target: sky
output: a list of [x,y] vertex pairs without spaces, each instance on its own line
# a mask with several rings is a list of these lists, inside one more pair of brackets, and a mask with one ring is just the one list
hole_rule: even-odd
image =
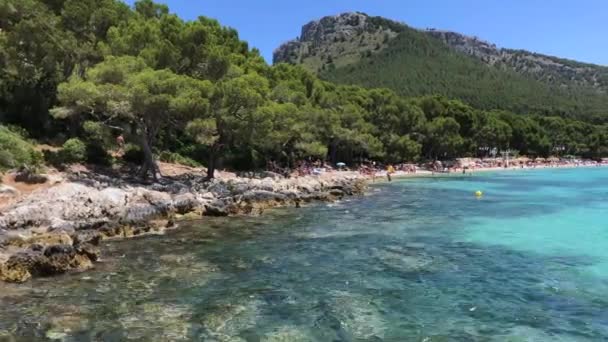
[[[433,28],[453,31],[477,37],[495,44],[500,47],[523,49],[575,60],[608,66],[608,0],[307,0],[301,1],[279,0],[156,0],[168,5],[170,10],[186,20],[194,19],[201,15],[218,19],[222,25],[233,27],[239,31],[240,38],[248,42],[250,46],[258,48],[269,63],[272,63],[272,52],[282,43],[300,35],[302,25],[325,16],[354,11],[359,11],[403,22],[415,28]],[[125,0],[131,5],[135,0]]]

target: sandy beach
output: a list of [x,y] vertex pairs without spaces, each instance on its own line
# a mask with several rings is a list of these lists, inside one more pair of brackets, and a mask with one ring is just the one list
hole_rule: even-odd
[[[509,166],[511,167],[486,167],[470,169],[467,169],[464,174],[471,174],[491,172],[500,172],[532,170],[560,169],[581,168],[585,168],[608,167],[606,164],[586,165],[565,164],[563,165],[540,165],[533,167]],[[394,178],[405,178],[428,177],[438,177],[459,176],[463,176],[462,169],[458,169],[450,172],[435,172],[427,170],[417,170],[415,173],[402,171],[397,171],[391,175]],[[386,171],[381,171],[376,173],[375,178],[386,178]]]

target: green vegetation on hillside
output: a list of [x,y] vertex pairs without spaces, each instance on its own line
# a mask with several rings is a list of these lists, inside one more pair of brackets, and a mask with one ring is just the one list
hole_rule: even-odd
[[4,126],[0,125],[0,172],[5,170],[24,166],[27,167],[38,167],[42,162],[42,154],[34,149],[33,144],[26,140],[20,133],[15,130],[12,130]]
[[[157,159],[207,166],[209,177],[213,177],[215,168],[249,169],[262,168],[272,161],[284,166],[294,166],[298,159],[316,158],[353,163],[369,158],[385,162],[396,162],[486,154],[488,148],[512,148],[529,155],[574,154],[597,158],[608,154],[607,127],[555,116],[523,116],[504,111],[484,110],[504,108],[502,93],[479,110],[460,101],[438,96],[403,97],[388,89],[369,89],[326,82],[299,66],[283,64],[268,66],[255,49],[239,39],[237,32],[205,17],[186,22],[170,12],[167,7],[148,0],[139,0],[132,9],[117,0],[7,0],[0,3],[0,123],[22,126],[34,138],[63,145],[63,150],[47,158],[49,162],[109,164],[118,161],[109,152],[117,147],[117,136],[124,136],[121,161],[141,163],[141,176],[158,176]],[[465,74],[453,84],[442,80],[440,67],[435,82],[422,82],[415,95],[434,93],[435,86],[449,89],[477,79],[479,91],[492,82],[493,73],[486,74],[467,60],[457,65]],[[17,135],[0,129],[0,135],[9,137],[8,144],[0,145],[1,153],[14,155],[7,168],[35,161],[20,156],[28,156],[32,146],[11,153]],[[421,54],[447,53],[428,41],[411,41],[426,47]],[[547,101],[559,108],[564,100],[547,93]],[[517,96],[529,96],[521,90]],[[387,78],[384,70],[378,77]]]
[[370,87],[388,87],[405,96],[418,96],[432,94],[437,94],[453,98],[458,98],[478,108],[485,109],[503,109],[523,113],[531,113],[583,118],[605,123],[608,119],[608,96],[599,94],[593,90],[574,86],[566,90],[526,77],[508,69],[491,67],[467,55],[454,51],[437,39],[417,30],[406,28],[383,50],[376,54],[363,56],[358,62],[337,68],[325,68],[320,77],[330,81],[345,84],[354,84]]
[[[608,67],[575,61],[567,59],[535,53],[523,50],[503,49],[505,53],[513,56],[505,61],[500,62],[500,66],[505,66],[524,74],[547,83],[569,88],[573,86],[584,86],[589,89],[599,90],[597,92],[605,94],[608,90]],[[544,67],[538,68],[539,63],[531,62],[535,59],[545,63]]]

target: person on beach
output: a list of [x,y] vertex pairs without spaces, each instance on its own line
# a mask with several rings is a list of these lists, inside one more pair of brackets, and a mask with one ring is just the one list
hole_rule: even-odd
[[392,164],[389,164],[387,168],[387,178],[390,183],[392,181],[391,176],[391,174],[395,173],[395,169]]
[[118,147],[118,151],[116,151],[120,154],[124,152],[123,151],[125,143],[124,136],[121,134],[119,134],[116,139],[116,143]]

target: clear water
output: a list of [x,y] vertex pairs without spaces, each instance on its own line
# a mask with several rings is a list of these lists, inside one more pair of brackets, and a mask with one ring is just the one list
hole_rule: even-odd
[[[522,171],[458,177],[406,180],[374,186],[369,195],[333,204],[321,204],[299,209],[281,209],[257,218],[224,218],[196,222],[166,235],[107,243],[105,261],[89,272],[37,280],[21,286],[0,285],[0,339],[23,341],[52,340],[75,341],[530,341],[603,341],[608,339],[608,169],[587,169]],[[476,200],[473,192],[482,189],[484,197]]]

